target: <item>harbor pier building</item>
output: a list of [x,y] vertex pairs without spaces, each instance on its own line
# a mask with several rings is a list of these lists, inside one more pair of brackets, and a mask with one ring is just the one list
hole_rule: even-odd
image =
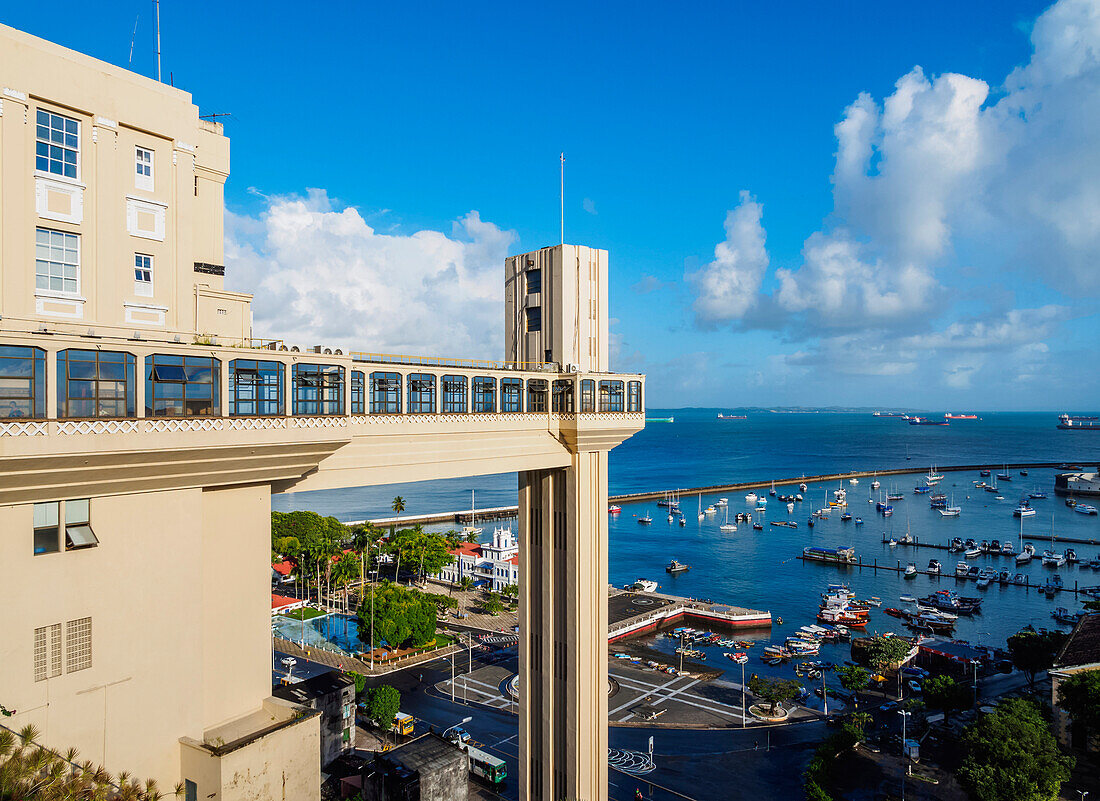
[[[311,799],[320,795],[319,724],[316,713],[271,695],[269,522],[271,494],[508,472],[519,474],[522,634],[521,797],[533,799],[606,798],[606,711],[607,451],[644,426],[644,376],[610,373],[607,361],[606,253],[568,245],[536,252],[531,260],[547,259],[602,301],[585,312],[583,292],[543,307],[536,327],[561,334],[561,344],[540,342],[524,311],[524,343],[504,362],[350,352],[346,347],[288,343],[254,336],[249,295],[226,290],[222,224],[230,148],[221,126],[203,119],[188,93],[0,25],[0,563],[9,607],[0,624],[0,705],[15,714],[0,723],[14,729],[33,723],[43,744],[133,775],[155,778],[164,790],[182,783],[185,799]],[[524,291],[521,308],[533,308],[537,293]]]

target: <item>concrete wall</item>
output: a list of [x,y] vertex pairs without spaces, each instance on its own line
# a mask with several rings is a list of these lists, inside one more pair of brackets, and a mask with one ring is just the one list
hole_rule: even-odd
[[[223,291],[223,275],[195,272],[195,261],[218,266],[214,272],[224,272],[223,231],[223,185],[229,173],[229,147],[219,125],[200,119],[188,93],[0,25],[0,207],[0,256],[6,268],[0,281],[0,313],[6,325],[39,322],[55,329],[85,332],[88,328],[199,333],[246,338],[250,336],[249,296],[230,293],[216,307],[231,306],[220,316],[214,308],[197,321],[196,288],[201,284],[213,292]],[[76,291],[35,288],[35,232],[38,227],[79,235],[79,285]],[[78,172],[74,177],[36,170],[36,118],[40,108],[79,122]],[[134,279],[134,254],[152,256],[152,293],[138,292]],[[151,186],[136,178],[136,147],[153,152]]]

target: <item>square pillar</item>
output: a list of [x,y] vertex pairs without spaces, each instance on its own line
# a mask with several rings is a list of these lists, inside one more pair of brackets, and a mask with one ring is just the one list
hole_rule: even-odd
[[520,596],[520,797],[529,801],[600,801],[607,798],[607,728],[608,720],[607,621],[608,541],[607,522],[607,452],[574,452],[570,467],[519,473]]

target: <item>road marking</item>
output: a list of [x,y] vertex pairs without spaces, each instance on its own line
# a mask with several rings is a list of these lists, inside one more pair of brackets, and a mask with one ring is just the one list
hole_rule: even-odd
[[518,737],[518,733],[502,740],[495,744],[495,746],[499,746],[503,744],[508,743]]
[[[686,693],[680,697],[675,699],[675,703],[680,703],[709,711],[715,714],[732,717],[737,720],[742,720],[740,708],[729,705],[691,693]],[[667,696],[661,692],[668,686],[655,688],[642,682],[640,686],[632,686],[632,680],[619,679],[620,685],[632,690],[643,692],[647,695],[657,695],[657,700],[663,700],[683,691],[686,687],[675,690]],[[633,701],[626,703],[608,714],[613,714],[634,703],[642,703],[644,697],[640,696]],[[701,703],[693,702],[687,698],[695,699]]]
[[[608,712],[609,715],[615,714],[632,705],[639,703],[643,699],[635,698]],[[653,692],[659,692],[659,691],[669,687],[684,677],[678,676],[660,687],[653,687]],[[654,693],[646,693],[650,695]]]

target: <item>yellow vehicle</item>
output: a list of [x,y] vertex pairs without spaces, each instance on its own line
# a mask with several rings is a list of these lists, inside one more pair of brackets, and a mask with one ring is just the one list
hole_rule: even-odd
[[398,712],[396,716],[391,730],[399,735],[410,736],[414,733],[415,720],[413,716],[405,713]]

